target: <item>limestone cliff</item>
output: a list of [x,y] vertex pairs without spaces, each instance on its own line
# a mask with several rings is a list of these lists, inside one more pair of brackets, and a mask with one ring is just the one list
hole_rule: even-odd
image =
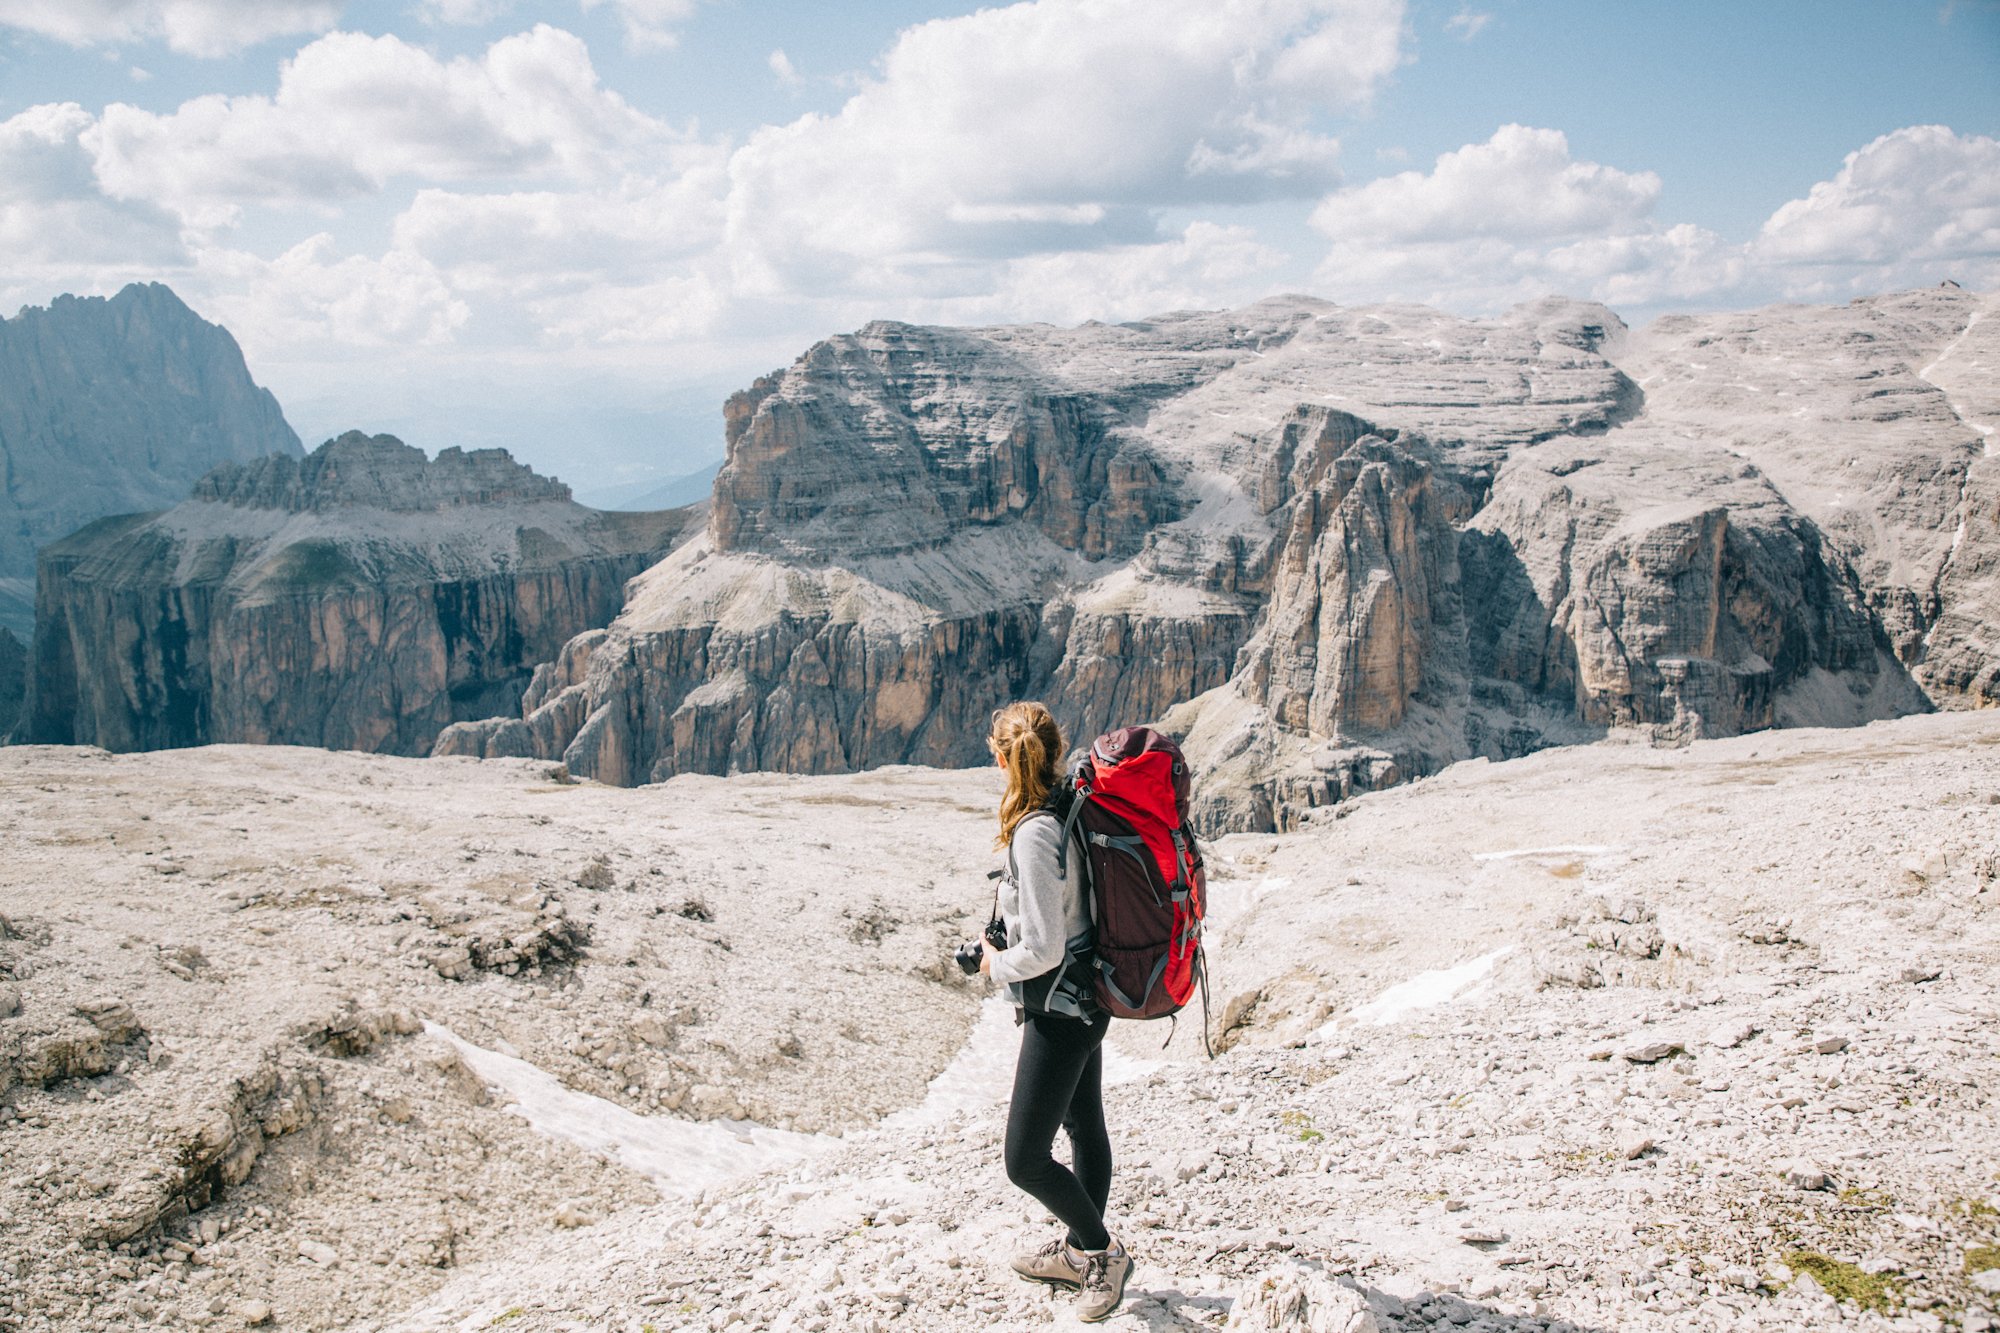
[[19,716],[24,698],[26,685],[26,656],[23,644],[4,626],[0,626],[0,742],[3,742]]
[[110,299],[66,296],[0,321],[0,624],[25,639],[31,634],[35,549],[103,516],[161,509],[185,498],[193,482],[220,464],[303,452],[270,393],[252,382],[238,346],[226,330],[202,320],[163,285],[130,285]]
[[1992,543],[1993,513],[2000,500],[1992,442],[2000,411],[2000,331],[1993,320],[1996,298],[1945,287],[1870,298],[1830,307],[1788,306],[1724,315],[1662,318],[1633,343],[1627,367],[1647,388],[1647,419],[1756,466],[1798,511],[1824,532],[1830,556],[1850,571],[1897,656],[1940,703],[1994,703],[2000,581]]
[[439,731],[454,721],[485,716],[518,700],[536,664],[556,656],[568,639],[617,613],[625,580],[663,555],[685,523],[685,512],[603,514],[572,503],[568,488],[515,463],[501,450],[445,450],[434,459],[390,437],[349,433],[301,459],[280,456],[218,469],[198,482],[190,499],[167,512],[104,519],[42,550],[37,589],[38,632],[21,739],[44,743],[86,743],[123,751],[223,742],[302,744],[401,753],[426,753]]
[[[1572,431],[1603,431],[1635,410],[1637,389],[1595,349],[1623,326],[1601,307],[1551,302],[1478,324],[1415,308],[1354,312],[1304,298],[1279,298],[1240,311],[1179,314],[1127,325],[944,330],[882,323],[825,343],[729,402],[727,450],[707,531],[635,582],[630,603],[609,631],[575,643],[525,698],[522,716],[455,730],[442,751],[560,755],[577,773],[620,784],[761,767],[821,771],[906,762],[978,761],[988,712],[1004,699],[1037,693],[1056,700],[1076,733],[1162,713],[1231,680],[1269,602],[1318,624],[1317,590],[1277,586],[1306,566],[1345,569],[1340,536],[1323,533],[1353,491],[1352,535],[1387,521],[1385,490],[1415,486],[1424,534],[1381,530],[1385,550],[1418,566],[1451,566],[1449,542],[1509,448]],[[1415,691],[1421,654],[1402,642],[1432,611],[1417,589],[1381,591],[1371,576],[1334,595],[1344,608],[1378,607],[1380,616],[1346,665],[1330,650],[1317,691],[1324,709],[1374,719],[1354,687],[1401,663]],[[1421,424],[1430,430],[1420,463],[1383,438]],[[1267,674],[1290,680],[1295,664],[1266,645]]]
[[539,668],[517,714],[454,728],[441,752],[562,757],[577,774],[628,785],[691,772],[979,763],[988,710],[1012,697],[1045,697],[1076,736],[1140,718],[1165,720],[1206,770],[1199,817],[1211,829],[1286,826],[1307,810],[1472,756],[1504,757],[1630,728],[1663,744],[1781,725],[1847,725],[1948,703],[1992,701],[2000,641],[2000,478],[1986,443],[2000,407],[2000,378],[1981,298],[1948,289],[1819,308],[1663,320],[1636,336],[1603,306],[1549,299],[1482,321],[1407,306],[1349,310],[1301,297],[1112,326],[937,329],[882,323],[822,343],[727,404],[727,451],[707,528],[634,582],[625,611]]

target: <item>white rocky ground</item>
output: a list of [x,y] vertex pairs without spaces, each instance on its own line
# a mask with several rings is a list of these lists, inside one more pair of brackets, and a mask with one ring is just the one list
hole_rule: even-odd
[[[628,791],[558,783],[529,761],[421,762],[304,751],[224,749],[111,758],[88,750],[1,750],[3,960],[22,1008],[0,1026],[18,1117],[0,1127],[0,1323],[28,1329],[188,1325],[379,1329],[1021,1329],[1070,1326],[1065,1304],[1008,1276],[1004,1257],[1045,1237],[1047,1220],[1006,1186],[996,1158],[1011,1028],[936,962],[983,912],[992,775],[899,770],[844,778],[690,778]],[[1704,742],[1674,753],[1615,743],[1471,765],[1320,813],[1297,834],[1233,836],[1214,845],[1214,970],[1230,1048],[1209,1064],[1187,1024],[1165,1053],[1156,1026],[1120,1025],[1109,1105],[1120,1166],[1113,1213],[1140,1266],[1116,1329],[1266,1326],[1287,1292],[1316,1294],[1312,1328],[1623,1329],[1992,1328],[2000,1270],[2000,1133],[1989,1099],[2000,1073],[2000,715],[1979,712]],[[108,1250],[85,1241],[142,1219],[175,1184],[204,1208]]]

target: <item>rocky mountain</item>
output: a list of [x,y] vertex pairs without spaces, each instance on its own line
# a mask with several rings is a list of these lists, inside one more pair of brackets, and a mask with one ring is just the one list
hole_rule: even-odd
[[46,308],[25,308],[14,319],[0,319],[0,624],[25,641],[31,634],[36,548],[103,516],[161,509],[184,498],[195,481],[218,465],[276,454],[298,456],[303,450],[271,394],[252,382],[239,347],[227,331],[200,318],[164,285],[134,283],[111,298],[61,296]]
[[621,606],[624,580],[661,557],[687,522],[684,514],[606,514],[576,505],[562,483],[539,476],[500,450],[443,450],[435,459],[390,437],[349,433],[298,459],[279,455],[219,468],[201,480],[187,501],[162,513],[108,517],[42,549],[37,590],[37,634],[20,740],[130,751],[234,741],[422,754],[452,721],[486,716],[520,696],[535,665],[554,657],[571,636],[609,621]]
[[1986,298],[1951,288],[1820,307],[1662,320],[1636,336],[1604,306],[1550,299],[1477,321],[1410,306],[1346,309],[1300,296],[1114,326],[947,329],[880,323],[824,342],[728,402],[727,451],[705,531],[635,582],[626,610],[538,672],[519,719],[446,735],[442,751],[475,754],[506,725],[506,753],[531,753],[617,785],[762,768],[824,773],[893,763],[978,763],[988,710],[1011,697],[1045,697],[1078,736],[1134,718],[1165,719],[1211,773],[1203,822],[1216,829],[1285,827],[1303,810],[1479,755],[1501,758],[1634,726],[1666,744],[1780,725],[1839,725],[1996,697],[2000,580],[1989,428],[2000,398]]

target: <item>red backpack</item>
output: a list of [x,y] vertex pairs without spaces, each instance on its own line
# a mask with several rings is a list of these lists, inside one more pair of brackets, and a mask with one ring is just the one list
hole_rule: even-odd
[[1145,727],[1127,727],[1101,734],[1071,772],[1072,789],[1058,864],[1065,864],[1073,842],[1083,850],[1086,885],[1095,919],[1094,988],[1099,1004],[1114,1017],[1145,1019],[1174,1016],[1201,988],[1206,1042],[1206,974],[1200,947],[1206,894],[1203,862],[1188,822],[1189,772],[1184,756],[1173,739]]

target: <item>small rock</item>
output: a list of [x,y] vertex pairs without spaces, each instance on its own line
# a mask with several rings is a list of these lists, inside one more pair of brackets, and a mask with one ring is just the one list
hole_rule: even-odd
[[472,956],[470,950],[462,945],[441,950],[432,955],[431,962],[440,975],[448,979],[459,979],[470,975],[472,968]]
[[1813,1048],[1817,1053],[1825,1055],[1837,1054],[1846,1050],[1849,1044],[1848,1038],[1836,1036],[1828,1036],[1815,1041]]
[[1925,964],[1906,966],[1899,975],[1904,983],[1919,984],[1936,980],[1942,975],[1942,970],[1936,966]]
[[270,1304],[260,1300],[247,1300],[237,1307],[237,1312],[246,1327],[259,1327],[269,1324],[274,1316]]
[[2000,1295],[2000,1269],[1985,1269],[1970,1276],[1971,1285],[1987,1295]]
[[1186,1182],[1201,1174],[1214,1159],[1215,1155],[1212,1150],[1201,1150],[1181,1156],[1176,1162],[1174,1168],[1174,1177],[1181,1182]]
[[1916,884],[1927,884],[1945,877],[1949,868],[1947,859],[1941,851],[1934,850],[1922,855],[1912,855],[1904,860],[1901,867],[1907,878]]
[[1705,1039],[1706,1044],[1721,1049],[1731,1049],[1750,1039],[1759,1030],[1755,1025],[1745,1022],[1735,1022],[1722,1025],[1709,1033]]
[[139,1035],[143,1030],[130,1006],[121,1000],[107,998],[84,1002],[76,1007],[76,1012],[94,1025],[114,1042],[123,1042]]
[[1744,925],[1741,934],[1752,943],[1771,945],[1782,945],[1791,941],[1791,919],[1765,919],[1753,921]]
[[1650,1137],[1637,1134],[1623,1136],[1618,1142],[1617,1151],[1620,1158],[1628,1161],[1638,1159],[1654,1146],[1654,1140]]
[[1783,1173],[1784,1180],[1794,1188],[1804,1191],[1818,1191],[1828,1188],[1829,1180],[1825,1172],[1812,1164],[1802,1161],[1797,1161],[1785,1166]]
[[1544,988],[1565,987],[1576,989],[1595,989],[1603,986],[1603,978],[1597,969],[1584,959],[1557,957],[1540,960],[1539,966],[1540,985]]
[[1378,1333],[1379,1326],[1368,1302],[1360,1293],[1303,1264],[1290,1262],[1251,1278],[1238,1291],[1226,1327],[1251,1333],[1368,1333]]
[[1459,1234],[1458,1238],[1462,1244],[1477,1246],[1489,1246],[1502,1244],[1508,1239],[1505,1233],[1495,1230],[1468,1227]]
[[588,863],[575,877],[575,884],[587,890],[602,891],[611,889],[615,883],[614,873],[607,859],[601,856]]
[[1654,1064],[1665,1060],[1684,1052],[1684,1046],[1678,1042],[1660,1041],[1634,1047],[1624,1052],[1624,1058],[1629,1062],[1636,1064]]
[[19,994],[15,988],[8,986],[0,986],[0,1019],[12,1017],[19,1012],[20,1005]]
[[308,1239],[299,1241],[298,1252],[302,1256],[323,1268],[333,1268],[339,1263],[337,1252],[327,1244]]
[[576,1201],[564,1201],[558,1206],[555,1216],[556,1226],[566,1229],[575,1229],[594,1225],[597,1218]]
[[1756,1270],[1744,1265],[1737,1265],[1723,1268],[1719,1276],[1725,1284],[1749,1291],[1755,1291],[1760,1287],[1762,1279]]

